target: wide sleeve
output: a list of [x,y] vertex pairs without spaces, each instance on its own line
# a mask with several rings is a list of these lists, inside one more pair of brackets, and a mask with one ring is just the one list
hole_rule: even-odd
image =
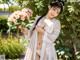
[[[47,36],[50,41],[54,42],[58,37],[60,33],[61,25],[60,26],[60,21],[56,20],[57,21],[53,22],[53,29],[52,33],[48,33]],[[50,30],[51,30],[51,29],[50,28]]]
[[26,38],[25,39],[31,40],[30,39],[30,35],[31,31],[34,27],[37,20],[40,16],[36,16],[35,19],[35,20],[31,28],[32,29],[28,29],[28,34],[23,36]]
[[30,36],[29,38],[30,34],[30,30],[27,30],[28,34],[25,34],[24,37],[25,39],[30,40]]
[[44,22],[44,24],[47,26],[44,28],[47,33],[52,33],[54,28],[53,29],[54,23],[48,19],[45,19]]
[[38,26],[42,28],[44,28],[45,24],[43,21],[44,21],[44,18],[41,18],[37,25]]

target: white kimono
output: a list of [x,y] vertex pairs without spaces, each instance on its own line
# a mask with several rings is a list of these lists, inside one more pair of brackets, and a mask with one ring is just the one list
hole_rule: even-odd
[[[60,25],[60,21],[55,19],[49,20],[45,19],[45,17],[44,17],[39,21],[38,26],[42,26],[43,27],[44,25],[44,29],[45,31],[43,36],[42,39],[43,43],[42,41],[42,46],[40,54],[40,60],[57,60],[56,50],[55,49],[54,42],[57,38],[59,35],[61,27]],[[35,29],[31,37],[30,36],[30,31],[28,32],[28,36],[24,36],[28,39],[29,39],[30,42],[28,46],[27,45],[27,49],[24,60],[36,60],[36,52],[37,48],[36,50],[37,46],[37,39],[38,41],[37,36],[37,32]],[[36,21],[35,21],[33,26],[34,26]],[[39,17],[36,18],[36,19],[37,20]],[[33,27],[32,26],[32,28],[33,28]]]

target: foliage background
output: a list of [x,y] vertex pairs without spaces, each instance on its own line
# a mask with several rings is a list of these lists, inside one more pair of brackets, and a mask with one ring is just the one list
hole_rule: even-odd
[[[80,60],[80,2],[65,2],[65,0],[62,0],[66,3],[65,4],[63,13],[60,14],[57,19],[59,19],[61,22],[61,29],[62,27],[60,35],[56,41],[55,43],[56,43],[55,47],[56,45],[56,51],[59,59],[66,60]],[[16,7],[10,6],[7,10],[6,8],[2,9],[5,11],[14,12],[16,10],[22,10],[20,9],[28,7],[32,9],[34,14],[33,15],[31,19],[34,20],[35,16],[38,15],[42,15],[46,13],[48,9],[48,7],[50,3],[51,2],[54,0],[13,0],[14,2],[18,3],[19,6],[14,6]],[[0,32],[6,33],[8,29],[8,26],[6,25],[7,21],[7,18],[3,16],[1,16],[0,19]],[[9,0],[5,0],[2,2],[0,3],[8,3],[6,4],[10,3]],[[1,11],[3,10],[1,9],[0,9]]]

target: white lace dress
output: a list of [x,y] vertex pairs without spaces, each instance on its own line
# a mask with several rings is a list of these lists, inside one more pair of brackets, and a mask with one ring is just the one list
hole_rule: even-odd
[[[61,26],[60,25],[60,21],[56,19],[52,19],[51,21],[47,20],[46,21],[44,16],[39,22],[38,25],[43,27],[44,25],[44,29],[45,31],[42,39],[43,43],[42,41],[42,46],[40,54],[40,60],[57,60],[56,50],[55,49],[54,42],[58,37],[60,32]],[[29,37],[30,31],[29,29],[29,32],[27,36],[24,36],[28,39],[29,39],[30,42],[28,46],[27,47],[27,48],[24,60],[36,60],[36,52],[37,48],[36,50],[37,44],[37,39],[38,41],[37,35],[38,35],[36,30],[35,29],[31,37]],[[34,26],[36,21],[35,21],[33,25]],[[39,17],[36,18],[36,19],[37,20]],[[44,24],[44,22],[45,22],[45,23]],[[47,24],[47,22],[48,22],[48,23]],[[32,26],[32,28],[33,28],[33,27]]]

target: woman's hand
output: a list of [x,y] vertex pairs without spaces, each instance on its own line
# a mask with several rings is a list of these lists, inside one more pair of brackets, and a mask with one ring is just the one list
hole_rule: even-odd
[[24,35],[28,35],[28,29],[23,27],[24,26],[19,25],[18,28],[19,30],[20,28],[21,33]]
[[36,26],[36,31],[42,33],[44,33],[44,29],[42,27],[38,26]]

